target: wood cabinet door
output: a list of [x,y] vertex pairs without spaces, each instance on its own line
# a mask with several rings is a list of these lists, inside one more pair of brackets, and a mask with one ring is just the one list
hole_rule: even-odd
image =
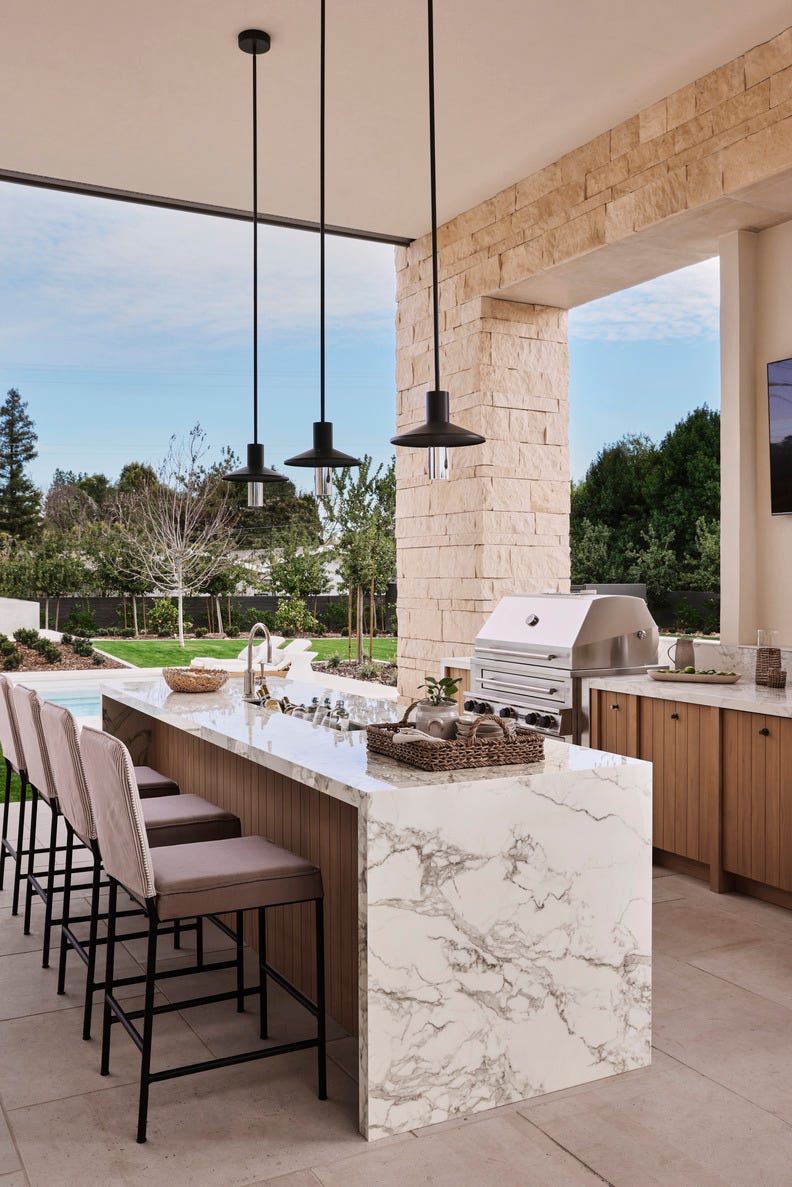
[[591,696],[591,743],[593,747],[611,753],[632,757],[638,757],[638,698],[632,695],[593,690]]
[[712,860],[719,786],[719,709],[712,707],[641,697],[639,709],[639,756],[653,763],[653,844],[657,848],[707,864]]
[[792,720],[726,709],[723,714],[722,764],[723,768],[723,866],[727,871],[786,890],[792,890]]

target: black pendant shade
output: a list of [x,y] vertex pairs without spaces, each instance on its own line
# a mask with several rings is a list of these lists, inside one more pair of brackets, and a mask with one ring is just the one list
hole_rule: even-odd
[[266,466],[264,462],[264,447],[262,443],[248,443],[247,448],[247,464],[239,469],[223,476],[225,481],[243,483],[286,482],[285,476]]
[[318,468],[327,467],[334,468],[359,466],[361,461],[333,447],[333,423],[328,421],[313,422],[313,447],[306,451],[287,460],[285,464],[290,466],[308,468]]
[[[485,437],[454,424],[450,420],[448,391],[440,389],[439,298],[436,162],[435,93],[434,33],[433,0],[427,0],[428,83],[430,170],[432,292],[434,389],[426,392],[426,423],[391,438],[391,445],[422,448],[434,450],[472,446],[485,443]],[[439,467],[437,456],[429,458],[429,476],[448,478],[448,459],[446,454],[444,462]]]
[[253,175],[253,429],[254,441],[247,445],[247,465],[222,477],[227,481],[248,484],[248,507],[259,507],[263,505],[263,492],[261,484],[287,481],[286,476],[266,466],[264,462],[264,446],[258,440],[258,150],[257,123],[257,57],[269,51],[271,42],[268,34],[262,30],[248,29],[238,35],[238,47],[245,53],[252,55],[252,153]]
[[398,446],[405,446],[434,448],[439,447],[461,447],[477,445],[485,442],[485,438],[481,435],[454,424],[449,420],[449,392],[441,390],[435,390],[426,392],[426,422],[404,433],[391,438],[391,443]]
[[326,0],[321,0],[320,11],[320,129],[319,162],[320,166],[319,205],[320,209],[319,232],[320,264],[320,421],[313,423],[313,447],[287,460],[284,465],[305,468],[313,468],[316,472],[316,495],[328,495],[332,487],[332,469],[361,466],[360,459],[333,448],[333,424],[325,419],[326,393],[326,220],[325,212],[326,198],[325,172],[326,54]]

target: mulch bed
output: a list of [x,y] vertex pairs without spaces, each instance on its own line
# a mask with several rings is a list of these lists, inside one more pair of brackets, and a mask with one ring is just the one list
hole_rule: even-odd
[[362,665],[356,662],[344,660],[339,664],[334,666],[325,661],[314,662],[311,666],[314,671],[354,678],[365,681],[393,686],[397,685],[397,665],[392,663],[386,663],[374,660],[373,665],[376,670],[375,674],[371,674],[371,662],[366,659]]
[[62,657],[60,662],[52,664],[37,652],[22,643],[15,644],[22,656],[22,664],[16,671],[27,672],[50,671],[71,671],[91,669],[99,673],[108,669],[118,669],[126,666],[106,656],[102,665],[96,665],[91,657],[83,657],[75,655],[70,646],[60,646]]

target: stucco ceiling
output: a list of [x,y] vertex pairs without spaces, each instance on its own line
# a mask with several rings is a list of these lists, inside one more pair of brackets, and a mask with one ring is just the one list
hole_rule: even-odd
[[[313,220],[317,215],[318,0],[3,0],[0,54],[0,169],[222,207],[250,209],[250,61],[236,47],[237,31],[255,25],[270,32],[274,46],[261,65],[261,209],[277,217]],[[789,23],[788,0],[553,0],[436,0],[440,216],[445,220],[533,171],[678,87],[777,33]],[[427,177],[425,0],[328,0],[328,219],[337,225],[388,236],[413,238],[428,229]]]

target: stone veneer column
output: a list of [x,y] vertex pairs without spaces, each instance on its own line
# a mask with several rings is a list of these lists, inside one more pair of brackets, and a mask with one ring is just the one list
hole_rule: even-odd
[[[568,515],[569,503],[567,314],[565,310],[479,297],[443,310],[441,376],[451,394],[451,420],[485,435],[486,445],[452,451],[450,482],[428,482],[425,450],[397,449],[398,651],[400,694],[413,699],[426,676],[438,674],[441,656],[471,654],[476,632],[501,597],[510,593],[569,589]],[[422,288],[399,298],[397,334],[398,431],[404,431],[424,419],[425,391],[431,384],[431,350],[428,289]],[[441,302],[448,291],[441,285]]]

